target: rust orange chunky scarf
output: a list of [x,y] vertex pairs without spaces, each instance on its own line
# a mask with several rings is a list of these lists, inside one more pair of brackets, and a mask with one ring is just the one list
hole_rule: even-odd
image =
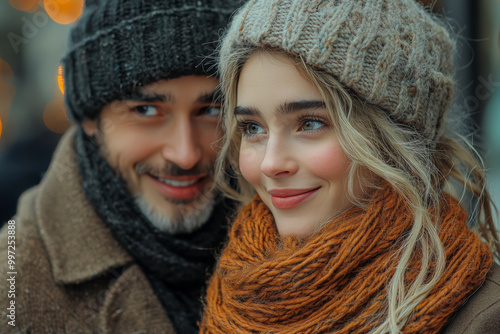
[[[257,196],[239,215],[231,229],[229,241],[220,258],[216,272],[211,279],[207,292],[206,308],[201,325],[200,333],[367,333],[385,320],[387,307],[387,284],[395,272],[397,251],[402,245],[402,238],[412,227],[412,218],[401,199],[389,186],[376,192],[370,205],[366,210],[354,209],[328,224],[318,232],[303,242],[291,238],[279,239],[270,211]],[[466,214],[460,205],[450,196],[444,196],[442,204],[440,237],[445,247],[447,266],[436,288],[417,306],[402,333],[437,333],[472,292],[482,284],[492,263],[492,256],[487,246],[466,225]],[[405,281],[409,282],[418,274],[420,265],[418,253],[410,263]]]

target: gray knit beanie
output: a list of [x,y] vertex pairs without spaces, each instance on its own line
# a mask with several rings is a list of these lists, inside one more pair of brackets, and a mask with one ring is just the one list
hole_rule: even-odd
[[227,24],[229,17],[238,6],[239,0],[87,0],[83,15],[71,32],[68,52],[62,61],[65,85],[65,99],[69,117],[78,122],[86,118],[91,119],[96,118],[103,106],[115,100],[125,99],[137,88],[162,79],[170,79],[186,75],[213,75],[216,71],[212,54],[217,45],[222,30]]
[[382,108],[397,122],[406,124],[418,130],[429,141],[435,141],[442,132],[442,118],[450,108],[453,92],[453,67],[451,53],[454,45],[447,30],[415,0],[250,0],[235,16],[223,42],[220,55],[220,67],[224,72],[225,61],[237,48],[250,46],[279,49],[295,56],[301,56],[307,64],[334,75],[343,85],[351,89],[363,99]]

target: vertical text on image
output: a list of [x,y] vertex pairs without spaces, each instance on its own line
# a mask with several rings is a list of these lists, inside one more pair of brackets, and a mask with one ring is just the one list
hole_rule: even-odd
[[7,280],[9,289],[8,290],[8,296],[9,304],[7,308],[7,312],[8,324],[15,327],[15,316],[16,312],[15,301],[15,297],[16,287],[15,287],[17,271],[16,272],[15,261],[16,249],[15,244],[16,244],[15,240],[16,228],[14,220],[9,220],[7,224],[8,231],[7,242],[7,263],[8,267],[7,276],[6,280]]

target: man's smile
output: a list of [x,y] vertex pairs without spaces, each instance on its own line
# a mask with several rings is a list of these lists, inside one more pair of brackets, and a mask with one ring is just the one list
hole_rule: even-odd
[[203,194],[206,186],[210,178],[209,178],[207,174],[193,176],[171,177],[160,177],[147,173],[146,175],[153,181],[160,193],[168,197],[176,199],[193,199]]

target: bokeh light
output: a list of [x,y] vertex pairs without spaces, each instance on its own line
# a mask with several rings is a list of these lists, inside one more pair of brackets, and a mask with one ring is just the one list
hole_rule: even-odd
[[84,4],[84,0],[44,0],[44,6],[47,13],[51,18],[54,22],[61,24],[68,24],[72,23],[78,19],[81,15],[83,11]]
[[63,69],[61,64],[58,69],[58,85],[60,90],[63,95],[64,93],[64,86]]
[[0,78],[4,78],[11,77],[13,76],[13,72],[11,68],[7,62],[0,58]]
[[65,132],[69,125],[69,121],[67,117],[65,108],[64,103],[62,98],[57,98],[49,103],[44,110],[43,115],[43,119],[45,124],[48,129],[56,133],[61,134]]
[[39,0],[8,0],[9,4],[14,8],[21,11],[25,11],[31,13],[35,12],[38,8],[39,8],[40,4]]
[[0,118],[0,139],[2,135],[2,125],[1,116]]

